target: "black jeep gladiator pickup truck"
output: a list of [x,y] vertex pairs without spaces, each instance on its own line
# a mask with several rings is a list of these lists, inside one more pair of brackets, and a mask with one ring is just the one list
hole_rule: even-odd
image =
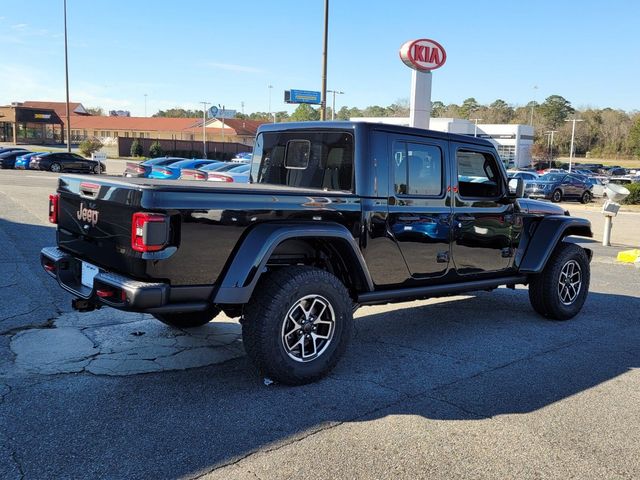
[[263,374],[284,383],[299,384],[315,380],[330,371],[344,351],[351,335],[353,310],[358,306],[411,300],[528,284],[531,305],[543,317],[559,320],[571,319],[581,310],[589,289],[591,251],[567,240],[569,236],[593,236],[589,221],[573,217],[557,205],[522,198],[522,180],[509,180],[493,145],[484,139],[412,128],[354,122],[309,122],[260,126],[256,139],[249,185],[107,177],[60,176],[57,194],[50,196],[50,221],[57,224],[57,246],[41,250],[42,267],[75,297],[73,307],[84,312],[103,306],[151,314],[172,327],[191,327],[205,324],[221,312],[241,319],[244,345],[249,356]]

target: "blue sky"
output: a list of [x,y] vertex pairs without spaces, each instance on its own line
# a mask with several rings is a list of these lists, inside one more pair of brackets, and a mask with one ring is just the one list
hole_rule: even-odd
[[[473,96],[483,104],[501,98],[513,105],[522,105],[535,98],[539,101],[552,94],[561,94],[577,107],[613,107],[630,111],[640,109],[640,39],[638,29],[640,2],[629,0],[589,1],[475,1],[437,2],[398,0],[330,0],[328,88],[346,92],[337,97],[337,106],[385,106],[409,95],[410,71],[398,58],[399,45],[413,38],[433,38],[447,49],[447,63],[433,75],[433,99],[452,104]],[[144,114],[144,94],[148,95],[148,113],[175,106],[195,109],[203,99],[235,109],[247,112],[268,110],[269,85],[273,85],[272,110],[293,110],[282,101],[284,89],[320,90],[323,0],[168,1],[68,0],[69,55],[71,100],[108,109],[130,109],[133,115]],[[23,100],[64,100],[64,84],[62,0],[0,0],[0,104]]]

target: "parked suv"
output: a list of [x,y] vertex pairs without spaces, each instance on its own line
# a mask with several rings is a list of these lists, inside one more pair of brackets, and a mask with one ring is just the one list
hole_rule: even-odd
[[525,189],[525,195],[530,198],[541,198],[548,199],[554,202],[559,202],[563,200],[578,200],[585,204],[590,202],[593,198],[593,194],[591,190],[592,186],[589,182],[587,177],[575,174],[553,173],[549,173],[539,177],[536,181],[528,182]]

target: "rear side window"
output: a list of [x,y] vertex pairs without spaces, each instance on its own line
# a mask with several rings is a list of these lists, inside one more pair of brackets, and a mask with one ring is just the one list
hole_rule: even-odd
[[278,185],[329,190],[353,191],[353,137],[349,132],[332,131],[328,132],[300,131],[286,131],[284,132],[264,132],[258,135],[254,149],[251,170],[251,182]]
[[459,192],[461,197],[472,198],[496,198],[501,194],[500,171],[494,157],[488,153],[459,150],[456,156],[457,163],[458,183]]
[[396,141],[393,147],[394,183],[395,193],[399,195],[434,196],[440,196],[443,192],[443,180],[442,153],[439,147],[429,145]]

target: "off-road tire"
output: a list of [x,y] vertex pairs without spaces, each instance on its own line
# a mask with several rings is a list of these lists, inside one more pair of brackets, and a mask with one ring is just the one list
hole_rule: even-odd
[[176,313],[170,314],[152,314],[156,319],[169,326],[175,328],[189,328],[198,327],[207,324],[212,320],[220,313],[220,309],[216,307],[213,307],[201,312]]
[[[530,279],[529,290],[529,296],[531,304],[535,311],[547,318],[553,320],[567,320],[572,318],[580,312],[588,294],[590,278],[590,265],[588,255],[584,249],[574,244],[561,242],[550,257],[543,271]],[[560,299],[560,289],[561,271],[571,262],[575,262],[579,267],[581,285],[575,298],[569,305],[565,305]]]
[[[346,288],[337,277],[323,270],[306,266],[294,266],[283,268],[263,276],[257,286],[249,303],[245,305],[242,331],[245,350],[261,375],[287,385],[302,385],[319,379],[331,371],[345,351],[352,333],[353,324],[352,301]],[[309,296],[319,296],[328,302],[333,310],[334,320],[333,335],[325,350],[314,359],[303,362],[292,359],[283,346],[284,327],[288,313],[302,299]]]
[[58,173],[62,172],[62,167],[58,162],[54,162],[50,165],[49,169],[51,172]]
[[592,198],[592,196],[590,192],[588,191],[584,191],[581,197],[581,203],[583,204],[587,204],[591,202]]
[[562,199],[562,192],[560,189],[556,189],[552,194],[551,200],[553,201],[551,202],[557,203],[561,201]]

